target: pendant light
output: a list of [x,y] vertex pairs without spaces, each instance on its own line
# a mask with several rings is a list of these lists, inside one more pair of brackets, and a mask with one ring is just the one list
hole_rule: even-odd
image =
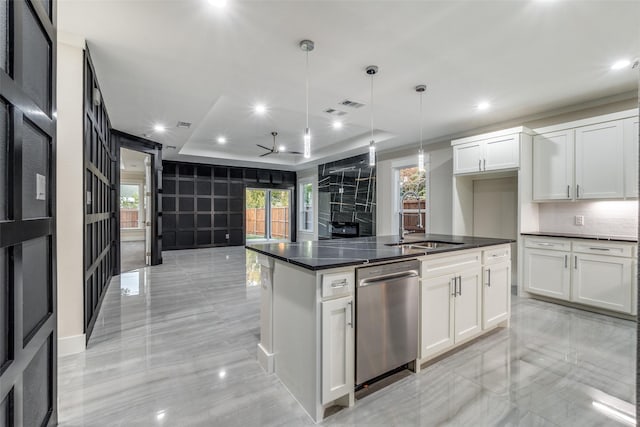
[[299,45],[301,49],[305,52],[306,56],[306,125],[303,138],[304,142],[304,158],[310,158],[311,154],[311,137],[309,125],[309,52],[313,50],[315,45],[313,41],[309,40],[302,40]]
[[415,87],[416,92],[420,95],[420,147],[418,153],[418,169],[420,173],[424,172],[424,162],[423,139],[423,95],[426,90],[426,85],[419,85]]
[[373,78],[378,72],[378,66],[372,65],[365,68],[366,72],[371,78],[370,108],[371,139],[369,145],[369,166],[375,166],[376,162],[376,150],[374,136],[373,113],[374,115],[373,106]]

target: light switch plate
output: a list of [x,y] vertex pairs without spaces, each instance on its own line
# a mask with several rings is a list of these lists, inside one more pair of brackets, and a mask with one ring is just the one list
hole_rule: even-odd
[[36,200],[42,200],[42,201],[46,200],[46,178],[45,176],[40,174],[36,174]]
[[339,189],[339,194],[343,194],[344,193],[344,189],[345,188],[341,187]]
[[575,218],[575,225],[578,226],[584,226],[584,216],[582,215],[576,215]]
[[229,234],[225,234],[225,239],[229,240],[227,239],[229,239]]

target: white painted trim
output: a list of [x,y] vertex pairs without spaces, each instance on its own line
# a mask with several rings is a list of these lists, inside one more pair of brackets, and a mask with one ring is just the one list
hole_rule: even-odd
[[257,358],[260,365],[266,372],[270,374],[274,372],[274,353],[270,353],[263,347],[260,342],[257,346],[258,351],[257,352]]
[[85,50],[86,42],[85,38],[79,35],[63,31],[57,31],[57,42],[79,48]]
[[84,352],[86,348],[86,337],[84,333],[79,335],[72,336],[66,337],[59,337],[57,342],[58,354],[59,357],[80,353]]
[[611,121],[624,119],[632,117],[637,117],[639,113],[638,108],[631,109],[622,111],[578,120],[562,123],[544,127],[533,129],[534,132],[538,134],[546,133],[564,130],[579,127]]
[[520,127],[515,127],[493,132],[476,135],[458,139],[452,140],[451,143],[452,146],[462,144],[469,142],[472,142],[510,135],[521,133],[532,134],[531,130],[523,126],[518,126]]

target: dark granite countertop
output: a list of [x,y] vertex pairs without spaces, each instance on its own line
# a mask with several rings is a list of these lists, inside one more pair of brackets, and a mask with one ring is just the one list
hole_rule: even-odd
[[578,239],[598,240],[613,241],[626,242],[637,243],[638,241],[637,237],[631,236],[617,236],[595,235],[588,235],[567,233],[551,232],[527,232],[525,233],[521,233],[521,235],[525,235],[547,237],[556,237]]
[[437,234],[415,234],[405,237],[404,243],[409,243],[423,241],[433,241],[457,243],[455,246],[419,251],[388,245],[400,243],[399,236],[381,236],[288,243],[276,243],[250,244],[246,245],[247,249],[311,270],[317,270],[411,258],[427,255],[476,248],[514,242],[514,240]]

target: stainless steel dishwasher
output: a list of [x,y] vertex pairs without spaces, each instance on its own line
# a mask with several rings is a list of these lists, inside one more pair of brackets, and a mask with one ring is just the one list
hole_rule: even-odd
[[419,297],[419,261],[412,260],[357,269],[356,306],[356,387],[366,382],[416,359],[418,351]]

